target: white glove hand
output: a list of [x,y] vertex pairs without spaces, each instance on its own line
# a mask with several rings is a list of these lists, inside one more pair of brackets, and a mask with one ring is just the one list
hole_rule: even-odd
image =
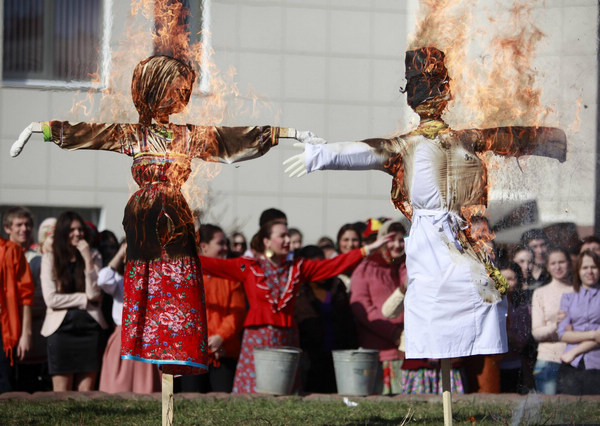
[[328,142],[324,139],[319,137],[312,132],[310,131],[302,131],[296,130],[295,135],[294,137],[300,142],[314,145],[327,143]]
[[41,132],[41,124],[37,122],[33,122],[23,130],[16,141],[12,144],[10,151],[10,156],[14,157],[18,156],[29,139],[34,132]]
[[305,148],[303,143],[296,143],[292,146],[303,149],[302,153],[293,156],[285,160],[283,163],[285,166],[289,166],[283,171],[290,177],[301,177],[307,173],[306,168],[306,158],[304,150]]

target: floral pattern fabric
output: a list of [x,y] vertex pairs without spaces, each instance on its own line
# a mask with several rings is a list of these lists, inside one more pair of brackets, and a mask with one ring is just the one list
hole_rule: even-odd
[[128,287],[124,300],[122,344],[121,357],[169,366],[169,372],[173,374],[199,374],[206,370],[208,363],[206,352],[206,323],[204,305],[204,296],[199,266],[199,262],[191,258],[171,260],[166,257],[157,261],[148,262],[140,261],[128,262],[125,277]]
[[269,293],[267,297],[272,304],[274,310],[279,310],[280,302],[285,301],[289,298],[289,287],[288,285],[291,271],[290,264],[286,262],[282,265],[278,266],[275,265],[267,259],[260,257],[256,259],[265,277],[264,282],[268,288]]
[[196,246],[193,217],[180,189],[190,173],[190,158],[184,155],[143,152],[134,156],[132,173],[140,188],[130,199],[125,210],[124,225],[128,245],[126,270],[124,280],[124,300],[122,334],[122,357],[158,364],[166,374],[198,374],[206,372],[208,364],[207,347],[207,325],[203,282]]
[[[442,375],[440,369],[421,368],[414,370],[402,370],[400,380],[401,394],[442,394]],[[464,394],[464,390],[461,373],[459,369],[450,369],[451,392],[457,394]]]

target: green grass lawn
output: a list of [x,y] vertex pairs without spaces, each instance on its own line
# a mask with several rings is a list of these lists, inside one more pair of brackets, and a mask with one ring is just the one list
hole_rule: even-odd
[[[358,399],[358,407],[348,407],[341,400],[321,401],[292,397],[288,398],[259,398],[251,399],[237,398],[213,400],[209,399],[187,400],[176,398],[174,424],[229,425],[235,424],[252,425],[372,425],[428,424],[438,425],[443,423],[443,410],[441,402],[403,401],[397,398],[386,400],[374,400]],[[150,425],[161,424],[161,406],[159,401],[140,401],[120,399],[101,399],[88,401],[66,400],[47,402],[19,400],[0,401],[0,424],[7,425]],[[478,403],[475,399],[454,402],[453,409],[454,424],[462,425],[535,424],[590,424],[600,422],[600,401],[552,402],[523,397],[522,403]]]

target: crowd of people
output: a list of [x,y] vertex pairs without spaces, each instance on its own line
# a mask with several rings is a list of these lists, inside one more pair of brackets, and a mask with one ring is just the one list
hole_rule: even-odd
[[[197,248],[203,276],[209,361],[207,374],[176,377],[176,392],[257,392],[253,353],[255,347],[295,346],[304,351],[293,389],[301,393],[337,393],[332,350],[362,348],[379,350],[379,364],[375,392],[382,395],[441,393],[440,359],[405,359],[403,298],[408,283],[403,239],[410,231],[408,222],[382,218],[341,225],[334,240],[324,236],[314,244],[306,244],[301,229],[289,228],[285,212],[271,208],[262,212],[256,234],[249,240],[240,232],[227,233],[217,224],[199,224],[197,231]],[[101,231],[71,210],[41,222],[35,239],[33,216],[25,206],[4,210],[1,220],[6,238],[0,238],[0,321],[2,328],[0,359],[0,392],[66,390],[150,393],[160,391],[160,369],[154,364],[121,358],[121,328],[123,321],[123,287],[127,242],[119,242],[113,232]],[[453,393],[482,392],[600,394],[600,238],[585,236],[576,246],[560,247],[541,229],[527,230],[516,245],[495,247],[488,221],[483,216],[472,218],[471,239],[484,245],[509,284],[507,330],[509,353],[494,355],[480,355],[452,360],[451,381]]]

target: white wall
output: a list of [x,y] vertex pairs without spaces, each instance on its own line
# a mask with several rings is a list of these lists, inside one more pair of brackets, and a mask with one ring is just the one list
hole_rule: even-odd
[[[409,130],[415,118],[398,89],[404,85],[404,57],[408,34],[414,31],[416,3],[393,0],[362,1],[352,0],[212,0],[210,26],[215,63],[225,73],[233,66],[241,95],[234,100],[230,97],[223,125],[271,124],[312,130],[332,141],[350,140],[389,135],[399,130]],[[577,131],[569,131],[569,160],[563,165],[539,159],[525,160],[525,174],[521,173],[512,159],[490,194],[496,200],[537,197],[544,221],[572,220],[585,227],[593,224],[596,118],[597,29],[598,6],[595,0],[548,0],[533,13],[536,24],[547,34],[536,58],[546,99],[559,111],[557,125],[567,128],[573,121],[575,100],[582,97],[581,125]],[[233,166],[211,167],[205,172],[204,165],[193,185],[204,186],[206,173],[220,172],[208,185],[211,194],[204,200],[210,205],[205,220],[220,224],[226,229],[241,228],[249,237],[256,230],[259,213],[266,207],[277,207],[287,212],[290,225],[301,228],[309,244],[325,233],[333,237],[340,225],[374,216],[399,216],[389,201],[391,178],[380,172],[322,172],[291,180],[284,175],[282,161],[297,152],[286,141],[263,158]],[[130,159],[110,153],[66,152],[33,139],[18,159],[8,157],[9,145],[29,121],[69,117],[74,91],[3,87],[0,92],[0,138],[4,152],[0,157],[0,204],[96,206],[105,210],[105,222],[99,226],[121,234],[122,211],[133,184],[129,176]],[[131,23],[128,6],[115,1],[111,45],[117,50],[126,36],[122,29]],[[138,35],[133,44],[145,51],[144,40]]]

